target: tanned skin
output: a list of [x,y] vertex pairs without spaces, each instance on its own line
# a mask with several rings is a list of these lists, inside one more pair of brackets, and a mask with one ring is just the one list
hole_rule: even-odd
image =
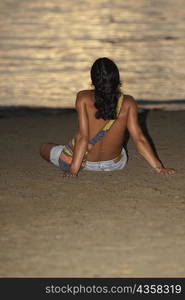
[[[138,152],[146,160],[150,167],[154,169],[158,173],[166,175],[171,175],[177,172],[173,169],[165,168],[155,155],[153,150],[148,141],[144,135],[138,122],[138,113],[137,104],[133,97],[129,95],[124,95],[124,99],[122,105],[118,118],[110,129],[103,138],[94,145],[92,151],[88,152],[87,161],[104,161],[113,159],[121,153],[123,143],[126,130],[127,128],[132,138]],[[87,148],[91,150],[92,145],[88,145],[88,141],[98,133],[108,120],[98,119],[95,118],[95,113],[97,110],[94,105],[95,99],[94,90],[85,90],[77,93],[76,102],[75,106],[78,114],[78,127],[76,135],[76,142],[71,167],[69,172],[64,172],[62,177],[76,177],[78,176],[81,163]],[[49,144],[42,144],[40,148],[40,155],[46,160],[50,162],[50,150],[58,144]]]

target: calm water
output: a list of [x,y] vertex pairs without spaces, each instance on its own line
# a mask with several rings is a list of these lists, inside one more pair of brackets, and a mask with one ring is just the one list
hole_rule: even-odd
[[[56,107],[74,107],[75,101],[75,95],[78,90],[90,88],[90,78],[89,69],[96,58],[104,56],[112,57],[119,67],[125,93],[132,94],[136,100],[143,100],[148,101],[149,107],[159,107],[167,109],[178,109],[179,105],[175,104],[174,100],[181,101],[180,109],[185,109],[185,86],[184,82],[185,76],[185,0],[116,0],[112,1],[104,0],[49,0],[0,0],[0,105],[16,105]],[[140,106],[144,106],[146,102],[139,102]],[[167,104],[173,100],[172,104]]]

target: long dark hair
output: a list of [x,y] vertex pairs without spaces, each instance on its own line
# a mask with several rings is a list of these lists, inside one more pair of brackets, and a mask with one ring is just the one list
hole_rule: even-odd
[[93,64],[91,70],[91,79],[95,89],[95,104],[94,104],[97,109],[95,116],[98,119],[102,118],[105,120],[116,119],[116,108],[117,102],[121,92],[120,89],[121,83],[120,78],[119,71],[115,63],[111,60],[105,57],[96,60]]

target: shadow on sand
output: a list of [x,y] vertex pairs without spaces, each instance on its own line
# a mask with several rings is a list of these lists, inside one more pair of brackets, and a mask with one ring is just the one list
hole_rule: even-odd
[[[147,124],[147,118],[150,111],[151,110],[145,109],[138,113],[138,120],[141,128],[144,134],[152,148],[158,160],[161,162],[161,161],[159,157],[154,143],[151,136],[150,135],[148,131]],[[130,134],[129,134],[128,130],[126,130],[125,139],[124,138],[124,143],[123,145],[126,151],[129,160],[129,156],[127,148],[128,143],[130,138]]]

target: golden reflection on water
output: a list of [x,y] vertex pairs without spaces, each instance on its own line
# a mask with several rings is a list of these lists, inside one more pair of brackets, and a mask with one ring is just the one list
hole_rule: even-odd
[[[96,58],[106,56],[112,58],[118,65],[123,83],[123,90],[138,99],[163,101],[173,99],[184,99],[185,90],[184,81],[185,69],[184,48],[185,44],[184,37],[185,30],[184,23],[184,14],[185,0],[172,1],[150,0],[129,1],[117,0],[112,1],[104,0],[93,1],[87,0],[70,0],[66,1],[50,0],[0,0],[0,7],[0,72],[1,76],[0,85],[0,105],[23,105],[55,107],[74,107],[76,91],[90,88],[90,67]],[[160,107],[168,107],[164,105]]]

